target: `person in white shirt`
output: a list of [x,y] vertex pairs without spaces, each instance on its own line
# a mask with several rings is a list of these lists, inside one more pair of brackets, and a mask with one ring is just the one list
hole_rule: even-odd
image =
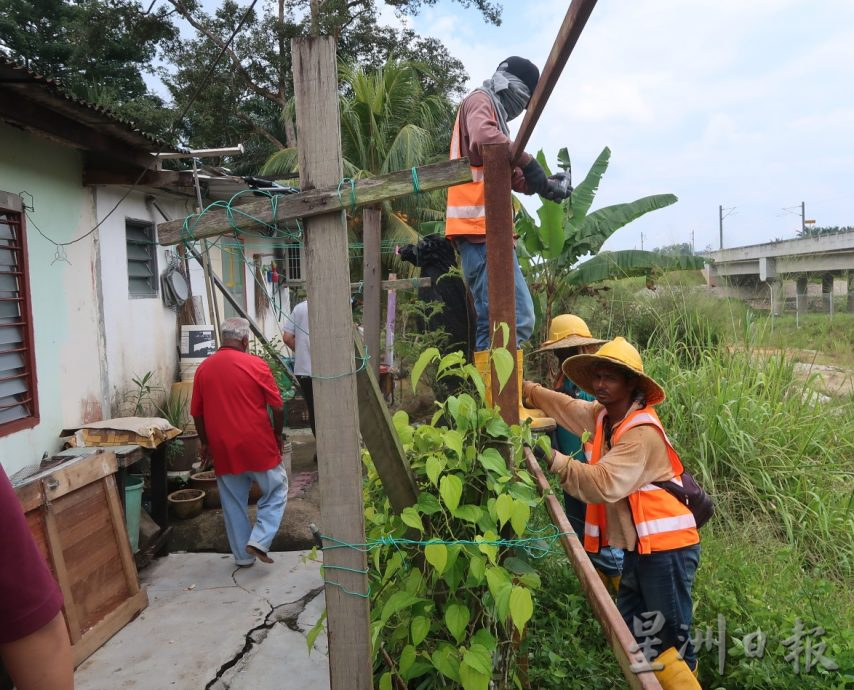
[[302,390],[309,414],[309,421],[312,432],[316,437],[310,350],[308,307],[307,301],[303,300],[296,305],[292,311],[283,328],[283,341],[294,353],[294,373]]

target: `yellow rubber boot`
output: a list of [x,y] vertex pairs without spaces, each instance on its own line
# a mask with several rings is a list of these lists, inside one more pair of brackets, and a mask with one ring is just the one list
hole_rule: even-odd
[[519,414],[520,422],[524,423],[527,419],[531,419],[531,429],[534,431],[552,431],[556,426],[554,419],[547,417],[543,411],[535,408],[528,408],[524,406],[522,400],[523,378],[523,364],[524,358],[522,350],[517,350],[517,377],[519,396]]
[[[553,429],[555,425],[554,420],[545,416],[541,410],[524,407],[521,403],[522,379],[522,369],[523,355],[521,351],[517,351],[517,377],[520,401],[519,406],[520,423],[530,418],[532,430],[544,431]],[[484,382],[486,394],[486,402],[488,406],[493,406],[491,369],[489,356],[491,352],[487,351],[475,351],[474,356],[474,364]]]
[[687,663],[679,657],[678,651],[674,646],[666,650],[656,658],[655,662],[664,664],[664,669],[654,672],[663,690],[703,690]]
[[484,351],[478,351],[474,352],[474,363],[477,370],[484,382],[486,398],[486,405],[491,407],[493,403],[491,386],[492,382],[489,357],[489,350]]

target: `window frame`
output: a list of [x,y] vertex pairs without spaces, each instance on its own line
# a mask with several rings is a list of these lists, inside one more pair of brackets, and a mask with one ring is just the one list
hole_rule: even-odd
[[[157,247],[155,243],[155,224],[149,220],[144,220],[125,217],[125,231],[126,267],[128,278],[128,298],[133,299],[156,299],[159,295],[159,285],[157,251]],[[129,246],[131,242],[128,238],[128,232],[131,229],[142,231],[148,236],[151,255],[147,263],[151,265],[152,273],[150,278],[151,292],[131,292],[131,284],[130,265],[131,261],[142,263],[139,259],[131,259],[128,252]]]
[[25,353],[23,357],[27,371],[26,378],[31,399],[30,406],[31,414],[23,418],[0,424],[0,438],[8,436],[19,431],[33,428],[40,423],[40,414],[33,319],[31,284],[28,255],[26,216],[21,198],[17,195],[0,192],[0,212],[9,215],[16,215],[19,233],[17,250],[20,258],[20,270],[18,294],[22,295],[20,302],[22,321],[21,325],[24,341]]

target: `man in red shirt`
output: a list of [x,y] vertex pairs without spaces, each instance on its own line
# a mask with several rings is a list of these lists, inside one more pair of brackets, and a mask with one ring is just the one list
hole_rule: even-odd
[[[60,590],[28,529],[21,505],[5,472],[0,465],[0,579],[0,659],[19,690],[71,690],[73,686],[73,659],[67,630],[62,610],[63,600]],[[3,685],[3,673],[0,667],[0,685]]]
[[[198,367],[194,380],[191,409],[201,444],[200,454],[204,463],[213,460],[229,544],[238,566],[251,566],[257,557],[267,564],[272,562],[267,553],[283,517],[287,499],[288,480],[281,461],[284,415],[283,401],[269,367],[261,358],[247,353],[249,341],[249,324],[245,318],[228,318],[221,325],[221,348]],[[250,524],[248,513],[248,496],[253,481],[258,483],[262,490],[254,526]]]

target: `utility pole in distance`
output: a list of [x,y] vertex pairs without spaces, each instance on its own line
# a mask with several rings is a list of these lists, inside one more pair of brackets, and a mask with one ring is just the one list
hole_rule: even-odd
[[723,220],[734,212],[736,207],[725,208],[721,205],[719,205],[719,233],[720,249],[723,250]]
[[806,235],[805,230],[806,221],[805,214],[805,202],[802,201],[801,206],[801,218],[802,224],[801,235],[804,236]]

